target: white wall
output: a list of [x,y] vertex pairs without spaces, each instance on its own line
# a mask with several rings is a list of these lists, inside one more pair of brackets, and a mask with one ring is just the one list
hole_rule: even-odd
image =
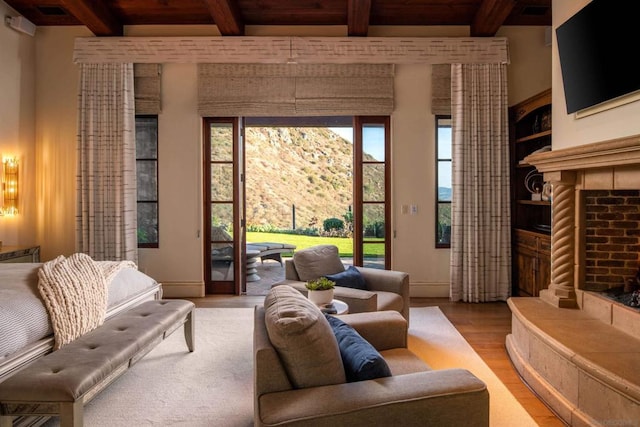
[[202,129],[201,120],[197,112],[197,70],[194,64],[163,64],[162,69],[162,111],[159,117],[159,127],[158,131],[159,145],[158,159],[159,169],[159,249],[140,249],[139,254],[140,269],[163,283],[166,297],[187,292],[191,295],[203,295],[203,262],[202,217],[202,158],[201,154],[202,140]]
[[36,204],[38,241],[41,246],[41,255],[43,262],[59,255],[71,255],[75,250],[76,180],[77,150],[77,98],[79,79],[79,69],[72,61],[74,37],[84,37],[92,35],[85,27],[41,27],[37,29],[36,86],[36,172],[35,176],[37,200]]
[[[34,180],[35,160],[35,147],[34,143],[35,123],[35,38],[18,32],[3,24],[0,28],[0,106],[0,161],[4,157],[17,157],[19,161],[19,216],[0,216],[0,240],[4,246],[28,245],[37,244],[35,221],[35,184]],[[19,16],[15,11],[4,3],[0,1],[0,16]]]
[[510,63],[508,67],[508,104],[513,105],[552,87],[551,70],[551,45],[545,45],[545,27],[537,26],[504,26],[498,31],[497,36],[508,37],[509,44]]
[[[552,72],[553,82],[553,107],[552,118],[553,128],[552,143],[553,149],[559,149],[633,135],[640,134],[640,100],[636,102],[598,113],[594,115],[576,119],[574,114],[567,114],[560,64],[557,47],[557,43],[554,30],[553,37]],[[587,0],[553,0],[552,4],[553,12],[553,28],[555,29],[590,2]]]
[[[394,231],[396,236],[393,242],[393,269],[409,272],[413,296],[448,296],[449,288],[449,249],[435,249],[435,205],[436,199],[435,178],[435,121],[431,111],[431,65],[404,65],[396,67],[395,90],[395,107],[391,123],[392,131],[393,199]],[[415,205],[419,208],[417,214],[401,214],[401,205]]]
[[[164,64],[162,83],[162,112],[159,118],[160,248],[140,250],[139,268],[166,285],[171,294],[199,295],[202,291],[203,272],[201,184],[201,120],[197,113],[196,65],[191,64]],[[430,112],[430,67],[425,65],[403,65],[396,68],[396,110],[392,116],[393,206],[393,229],[397,232],[393,244],[393,267],[410,273],[413,296],[448,296],[449,250],[435,248],[435,170],[434,119]],[[28,127],[35,130],[38,168],[33,177],[37,200],[29,204],[37,211],[38,242],[43,246],[43,260],[73,253],[75,245],[75,180],[78,67],[71,62],[74,37],[91,35],[84,27],[44,27],[38,29],[35,58],[30,65],[31,72],[36,69],[36,121],[32,117]],[[512,40],[510,70],[519,70],[510,86],[510,105],[549,87],[544,78],[544,66],[536,67],[521,64],[544,64],[549,54],[540,43],[542,28],[514,28],[504,28],[504,34]],[[372,36],[468,36],[466,27],[395,27],[389,28],[371,27]],[[246,32],[251,35],[346,35],[346,27],[311,28],[297,27],[249,27]],[[154,27],[126,27],[126,35],[218,35],[214,27]],[[399,207],[404,204],[418,205],[418,215],[401,214]],[[20,97],[28,96],[30,90],[21,90]],[[7,108],[7,102],[0,100],[1,108]]]

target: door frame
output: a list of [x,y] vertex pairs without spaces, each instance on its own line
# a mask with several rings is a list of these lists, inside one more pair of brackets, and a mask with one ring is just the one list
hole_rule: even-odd
[[353,122],[354,136],[354,205],[354,213],[353,264],[361,267],[364,263],[364,244],[369,243],[379,243],[374,241],[367,241],[364,237],[364,227],[363,220],[364,206],[368,201],[364,200],[363,183],[363,164],[374,162],[363,162],[363,127],[368,124],[384,125],[385,136],[384,149],[385,153],[384,164],[384,190],[385,194],[384,205],[384,245],[385,249],[384,264],[384,269],[389,270],[391,266],[391,197],[391,173],[390,116],[354,116]]
[[[245,252],[246,232],[244,224],[245,213],[244,198],[245,187],[244,176],[245,165],[242,132],[242,118],[236,117],[221,118],[217,117],[203,117],[203,167],[204,233],[203,245],[205,294],[227,294],[240,295],[246,281],[246,256]],[[232,221],[233,233],[233,281],[212,281],[211,272],[211,260],[212,256],[211,249],[212,240],[211,225],[211,207],[214,202],[211,197],[211,163],[230,163],[219,161],[211,161],[211,125],[216,123],[231,124],[233,141],[232,154],[233,188],[231,201],[221,201],[220,203],[231,203],[233,207]]]
[[[243,118],[239,117],[220,118],[216,117],[203,117],[203,191],[205,228],[204,233],[205,294],[229,294],[240,295],[246,291],[246,204],[245,193],[246,189],[245,170],[246,164],[244,148],[244,137]],[[379,244],[379,241],[368,241],[364,237],[363,218],[364,206],[369,201],[363,200],[363,165],[369,163],[384,163],[384,252],[384,269],[391,269],[391,179],[390,116],[353,116],[353,177],[353,265],[362,266],[364,262],[364,245],[368,243]],[[239,261],[233,263],[234,281],[212,282],[211,277],[211,154],[211,127],[212,123],[231,123],[233,128],[233,240],[233,259]],[[385,134],[384,149],[385,153],[384,162],[363,162],[363,127],[370,124],[383,125]],[[283,119],[283,128],[287,121]]]

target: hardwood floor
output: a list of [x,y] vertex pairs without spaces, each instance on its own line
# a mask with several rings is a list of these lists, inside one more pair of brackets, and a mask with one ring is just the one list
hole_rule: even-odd
[[[451,302],[445,298],[411,298],[411,307],[438,306],[451,322],[477,353],[493,371],[525,409],[540,426],[547,427],[562,427],[566,425],[548,408],[536,396],[521,380],[511,363],[508,357],[505,346],[505,338],[511,331],[511,313],[506,303],[502,302],[477,304]],[[264,297],[256,296],[208,296],[204,298],[190,299],[195,302],[197,307],[251,307],[262,303]]]
[[474,304],[458,302],[452,302],[445,298],[411,298],[411,307],[434,306],[439,306],[441,310],[472,347],[538,424],[545,427],[562,427],[566,425],[523,383],[510,361],[505,346],[506,337],[511,331],[511,312],[505,302]]

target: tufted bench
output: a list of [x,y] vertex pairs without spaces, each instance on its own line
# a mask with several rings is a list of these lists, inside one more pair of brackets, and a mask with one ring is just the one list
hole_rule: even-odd
[[90,400],[174,331],[184,324],[185,341],[190,352],[194,351],[194,303],[184,300],[155,300],[143,303],[108,320],[97,328],[55,351],[35,361],[0,383],[0,427],[12,426],[13,418],[22,415],[59,415],[61,427],[83,425],[83,405]]

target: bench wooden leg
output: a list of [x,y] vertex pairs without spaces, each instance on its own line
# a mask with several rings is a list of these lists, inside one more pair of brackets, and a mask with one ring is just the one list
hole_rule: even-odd
[[187,344],[189,351],[192,352],[195,350],[195,339],[194,341],[195,333],[195,309],[192,309],[187,316],[186,321],[184,324],[184,330],[185,340]]
[[2,415],[4,416],[0,416],[0,427],[12,427],[13,425],[13,419],[14,417],[10,415]]
[[82,399],[72,403],[60,403],[60,427],[83,427],[83,403]]

